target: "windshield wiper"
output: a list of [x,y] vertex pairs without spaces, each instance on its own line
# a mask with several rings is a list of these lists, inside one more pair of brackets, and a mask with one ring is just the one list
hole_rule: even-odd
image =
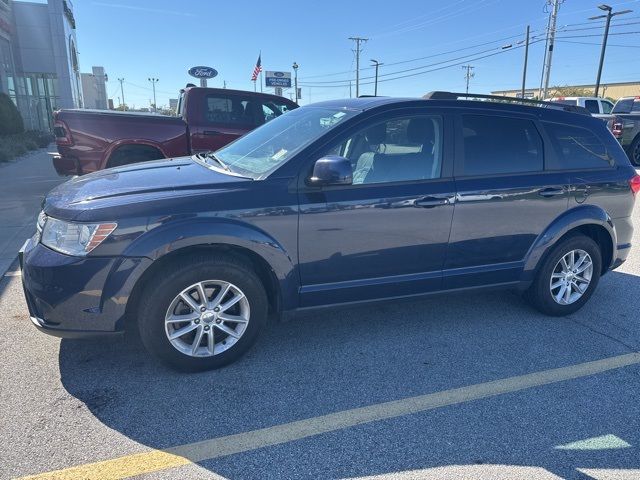
[[232,171],[230,167],[225,163],[217,157],[215,156],[214,152],[209,151],[201,155],[213,160],[217,163],[226,171],[230,172]]

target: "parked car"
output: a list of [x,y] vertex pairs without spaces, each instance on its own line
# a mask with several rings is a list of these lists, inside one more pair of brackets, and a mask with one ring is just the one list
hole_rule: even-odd
[[294,102],[279,96],[253,92],[211,88],[189,87],[181,92],[176,117],[145,113],[74,109],[54,112],[54,130],[59,155],[53,157],[54,166],[59,175],[80,175],[111,167],[152,160],[215,150],[287,111],[298,107]]
[[20,254],[23,284],[32,322],[38,329],[56,336],[108,335],[136,327],[146,348],[169,365],[184,370],[213,369],[235,360],[252,346],[270,313],[286,317],[296,310],[431,294],[437,292],[498,287],[518,289],[540,311],[548,315],[569,315],[583,306],[593,294],[601,275],[623,263],[631,247],[633,204],[640,188],[640,178],[606,125],[580,108],[539,102],[541,107],[514,103],[458,99],[465,94],[436,92],[423,99],[364,98],[324,102],[296,109],[268,123],[214,153],[119,167],[73,179],[51,191],[44,201],[35,236],[26,242]]
[[606,99],[598,97],[566,97],[563,96],[559,97],[553,97],[548,101],[569,105],[582,107],[588,110],[593,116],[605,115],[610,113],[614,105],[612,102]]
[[633,97],[624,97],[619,99],[616,103],[611,113],[608,117],[608,124],[613,134],[618,140],[625,150],[632,164],[640,167],[640,95]]

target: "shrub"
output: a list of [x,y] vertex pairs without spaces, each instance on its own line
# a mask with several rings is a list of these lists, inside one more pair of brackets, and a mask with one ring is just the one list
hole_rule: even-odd
[[17,108],[9,96],[3,93],[0,93],[0,135],[18,134],[24,132],[24,126],[22,118]]
[[31,151],[36,150],[40,147],[38,145],[35,140],[29,139],[27,139],[24,143],[25,146],[27,150]]
[[34,131],[32,130],[25,132],[25,135],[37,144],[38,148],[44,148],[54,141],[53,135],[48,132]]

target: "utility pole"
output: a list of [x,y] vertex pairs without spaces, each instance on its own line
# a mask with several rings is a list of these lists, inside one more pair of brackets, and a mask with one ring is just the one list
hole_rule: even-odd
[[123,78],[118,78],[119,83],[120,81],[121,93],[122,102],[123,112],[125,108],[125,102],[123,88],[123,83],[125,79]]
[[349,39],[356,42],[356,98],[359,97],[359,61],[361,49],[361,43],[368,41],[368,38],[356,37],[349,37]]
[[299,101],[298,94],[298,80],[297,73],[299,66],[295,60],[292,66],[294,70],[294,77],[295,81],[294,85],[295,91],[295,103],[298,104],[298,99]]
[[550,28],[548,34],[548,38],[547,61],[545,67],[545,80],[541,100],[546,99],[550,78],[553,50],[556,30],[557,16],[560,4],[562,0],[553,0],[553,8],[550,21]]
[[464,78],[466,79],[466,92],[468,95],[469,89],[469,87],[470,79],[474,77],[476,75],[471,71],[475,68],[471,65],[466,65],[462,66],[462,68],[467,70],[466,71]]
[[153,98],[154,112],[158,112],[157,111],[156,97],[155,84],[160,80],[156,78],[148,78],[148,82],[149,80],[152,84],[153,90]]
[[525,89],[527,69],[528,57],[529,44],[530,36],[530,26],[527,24],[526,33],[525,54],[524,58],[523,75],[521,91],[521,98],[524,99],[525,97]]
[[600,9],[607,12],[606,15],[602,15],[588,18],[589,20],[606,19],[605,28],[601,51],[594,96],[598,97],[601,76],[605,54],[609,32],[610,24],[612,17],[632,12],[632,10],[625,10],[614,13],[612,11],[612,7],[605,4],[597,6]]
[[377,96],[378,78],[378,70],[380,65],[384,65],[383,64],[374,59],[371,59],[371,62],[373,62],[375,66],[375,79],[374,96]]

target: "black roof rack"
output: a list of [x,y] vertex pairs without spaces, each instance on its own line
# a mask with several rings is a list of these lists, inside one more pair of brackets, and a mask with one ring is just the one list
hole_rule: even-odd
[[527,105],[531,105],[552,108],[587,115],[592,115],[585,107],[564,104],[557,102],[551,102],[539,100],[494,95],[467,93],[461,93],[441,91],[434,91],[426,94],[421,98],[435,100],[456,100],[460,98],[496,100],[502,102],[506,102]]

